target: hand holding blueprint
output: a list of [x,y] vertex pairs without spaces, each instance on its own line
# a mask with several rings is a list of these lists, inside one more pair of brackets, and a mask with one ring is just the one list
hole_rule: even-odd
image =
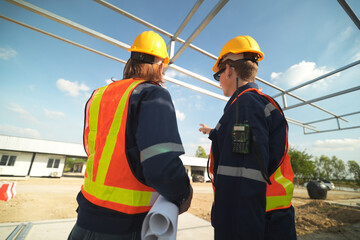
[[159,239],[168,240],[175,240],[177,231],[178,214],[179,210],[176,205],[168,201],[162,196],[160,195],[149,212],[145,218],[142,226],[141,237],[142,240],[155,240]]

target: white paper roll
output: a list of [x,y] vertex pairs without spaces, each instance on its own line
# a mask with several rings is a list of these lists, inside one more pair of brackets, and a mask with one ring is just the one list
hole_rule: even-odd
[[176,205],[168,201],[160,195],[147,215],[144,220],[142,227],[141,235],[141,239],[146,240],[156,240],[160,239],[165,240],[175,240],[176,238],[178,215],[179,208]]

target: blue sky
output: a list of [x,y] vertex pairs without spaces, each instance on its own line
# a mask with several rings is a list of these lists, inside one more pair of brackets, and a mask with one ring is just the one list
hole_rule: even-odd
[[[78,143],[82,143],[84,106],[92,91],[97,88],[107,84],[110,78],[121,79],[123,64],[2,19],[0,19],[0,87],[1,91],[0,104],[0,134]],[[285,90],[295,86],[360,59],[360,32],[336,0],[276,0],[238,1],[230,0],[193,42],[193,44],[217,56],[225,42],[238,35],[249,35],[256,39],[266,57],[259,65],[258,77],[278,86]],[[149,29],[93,1],[87,0],[70,1],[40,0],[31,0],[27,2],[130,45],[138,34]],[[177,112],[179,130],[187,155],[194,156],[197,146],[202,146],[209,152],[210,142],[205,135],[198,132],[199,124],[203,123],[214,127],[221,116],[226,102],[185,88],[168,82],[166,86],[171,93]],[[315,156],[325,155],[330,156],[335,155],[342,160],[360,160],[360,129],[348,130],[318,134],[304,135],[301,127],[289,123],[289,140],[290,144]],[[124,60],[129,59],[129,52],[19,7],[5,1],[0,0],[0,14]],[[195,0],[175,1],[147,1],[143,0],[121,1],[109,0],[110,3],[171,33],[175,33],[179,26],[195,3]],[[293,92],[298,96],[305,99],[312,99],[359,85],[360,65]],[[213,74],[211,68],[216,61],[191,49],[187,48],[175,62],[176,65],[211,79]],[[359,91],[355,91],[346,95],[314,103],[338,115],[360,111]],[[287,117],[303,122],[308,122],[330,117],[331,116],[309,106],[298,107],[284,112]],[[186,40],[219,1],[209,0],[204,2],[179,37]],[[166,74],[174,78],[220,94],[221,90],[170,69]],[[349,123],[340,122],[343,127],[360,125],[360,114],[346,117]],[[360,16],[360,0],[347,0],[349,4],[358,16]],[[321,130],[337,127],[335,120],[316,125]],[[259,83],[264,92],[271,96],[278,95],[278,91]],[[293,105],[300,101],[287,97],[288,105]],[[283,106],[281,98],[275,99]],[[180,48],[180,43],[176,43],[176,50]],[[167,44],[169,39],[163,36]]]

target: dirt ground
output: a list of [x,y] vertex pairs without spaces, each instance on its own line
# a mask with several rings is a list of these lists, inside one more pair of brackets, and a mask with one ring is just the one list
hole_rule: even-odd
[[[0,179],[0,181],[17,181],[16,189],[17,195],[8,202],[0,201],[0,223],[19,222],[26,222],[44,220],[71,218],[76,218],[76,213],[75,211],[77,207],[76,196],[83,182],[83,178],[40,178]],[[327,203],[322,200],[311,200],[308,196],[307,192],[305,188],[295,188],[293,202],[296,213],[296,226],[298,236],[319,232],[322,233],[340,233],[345,231],[351,231],[351,227],[360,223],[360,208],[338,206]],[[192,204],[189,212],[210,222],[210,212],[213,196],[210,183],[193,183],[194,193]],[[333,190],[328,192],[327,200],[343,200],[360,199],[360,192],[355,192],[335,191]],[[359,231],[358,228],[353,231]]]

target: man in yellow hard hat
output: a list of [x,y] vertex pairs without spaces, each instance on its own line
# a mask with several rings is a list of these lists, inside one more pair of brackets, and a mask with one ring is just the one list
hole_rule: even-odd
[[256,41],[251,36],[239,36],[230,40],[224,45],[216,62],[212,69],[215,73],[214,78],[219,81],[225,96],[231,97],[225,107],[223,115],[214,129],[202,124],[199,131],[209,135],[212,144],[209,163],[209,174],[213,184],[215,195],[211,218],[215,233],[215,239],[221,240],[250,239],[296,239],[294,215],[294,209],[291,203],[293,190],[293,173],[288,152],[288,125],[282,110],[278,103],[273,99],[260,91],[255,81],[259,62],[263,60],[264,55]]
[[169,62],[166,45],[163,39],[156,33],[149,31],[140,34],[134,41],[130,49],[131,57],[127,62],[123,73],[124,79],[95,90],[86,105],[85,112],[84,145],[88,157],[84,183],[77,198],[79,204],[77,221],[69,236],[69,240],[84,239],[135,239],[140,240],[141,229],[144,218],[160,194],[168,200],[178,206],[180,215],[189,208],[192,197],[192,188],[186,171],[179,157],[184,151],[178,131],[174,106],[170,94],[162,85],[163,81],[162,76],[163,69]]

